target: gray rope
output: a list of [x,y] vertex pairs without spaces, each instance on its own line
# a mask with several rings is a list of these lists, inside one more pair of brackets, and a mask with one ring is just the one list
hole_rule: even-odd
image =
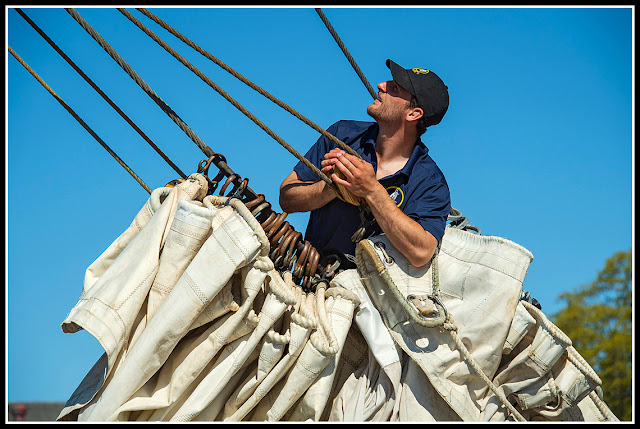
[[201,150],[208,158],[216,155],[187,125],[138,74],[127,64],[124,60],[88,23],[74,8],[66,8],[66,10],[88,33],[123,69],[151,98],[187,135]]
[[8,50],[43,87],[68,111],[104,148],[150,195],[152,192],[151,188],[145,184],[140,177],[136,175],[108,145],[90,128],[56,92],[10,47],[8,45]]
[[249,80],[217,58],[180,33],[154,14],[143,8],[136,9],[147,16],[173,35],[198,52],[253,89],[290,113],[329,139],[337,145],[349,153],[359,158],[362,158],[352,148],[308,119],[292,108],[265,90]]
[[118,10],[174,57],[193,72],[211,87],[261,128],[310,169],[319,177],[328,184],[333,187],[333,181],[308,160],[305,158],[277,135],[250,112],[241,105],[227,93],[191,64],[178,53],[169,46],[150,30],[123,8],[118,8]]
[[44,38],[55,51],[107,102],[151,147],[184,179],[187,177],[162,151],[123,111],[81,70],[47,35],[19,8],[14,9],[23,17],[40,36]]
[[479,227],[469,224],[469,220],[468,217],[463,216],[461,212],[451,206],[450,213],[447,218],[447,222],[450,222],[449,226],[466,231],[470,230],[474,231],[479,235],[481,235],[481,231]]
[[372,97],[376,100],[378,98],[377,94],[374,90],[353,58],[330,23],[326,16],[320,8],[314,8],[331,34],[352,66]]
[[[116,62],[150,97],[179,127],[201,150],[207,157],[212,160],[225,175],[229,176],[234,174],[230,168],[226,165],[226,161],[219,160],[220,155],[216,153],[201,140],[188,126],[153,90],[97,32],[72,8],[68,8],[67,11]],[[254,195],[253,196],[257,195],[250,187],[246,187],[244,194]]]

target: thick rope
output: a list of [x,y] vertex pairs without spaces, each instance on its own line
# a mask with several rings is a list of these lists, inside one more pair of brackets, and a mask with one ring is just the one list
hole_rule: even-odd
[[81,70],[49,37],[45,34],[43,30],[32,21],[19,7],[15,9],[31,26],[77,73],[119,114],[173,169],[175,171],[184,179],[187,177],[162,151],[123,111]]
[[[209,159],[217,159],[219,156],[196,135],[191,129],[158,95],[124,60],[91,26],[78,12],[68,7],[67,11],[112,58],[149,96],[172,120],[200,149]],[[228,175],[233,174],[224,161],[214,161],[218,167]],[[245,194],[254,195],[258,195],[249,186],[245,190]]]
[[602,414],[608,421],[616,421],[618,420],[609,409],[606,405],[604,401],[600,398],[596,392],[592,390],[589,394],[589,396],[592,400],[598,409]]
[[352,66],[372,97],[376,100],[378,98],[377,94],[372,87],[355,61],[338,35],[321,9],[322,8],[314,8],[331,34]]
[[151,188],[145,184],[139,176],[135,174],[109,146],[84,122],[75,112],[33,69],[8,45],[8,50],[43,87],[68,111],[104,148],[150,195],[152,192]]
[[314,173],[328,184],[333,187],[333,181],[323,173],[319,169],[290,146],[250,112],[241,105],[227,93],[196,68],[145,26],[128,12],[124,9],[118,7],[118,10],[155,41],[179,61],[193,72],[246,116],[273,138],[298,159],[314,172]]
[[298,112],[265,90],[249,80],[217,58],[177,31],[164,21],[146,9],[141,8],[136,9],[147,16],[173,35],[198,52],[253,89],[290,113],[329,139],[341,148],[356,157],[361,158],[352,148],[308,119]]

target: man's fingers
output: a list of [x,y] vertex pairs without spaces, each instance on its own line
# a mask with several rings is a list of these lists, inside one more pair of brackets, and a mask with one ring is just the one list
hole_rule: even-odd
[[333,170],[333,166],[334,164],[330,165],[327,165],[321,168],[321,171],[325,173],[329,172]]
[[[349,166],[344,163],[342,159],[339,159],[336,163],[335,165],[342,174],[344,175],[347,180],[352,180],[354,176],[352,171]],[[349,163],[350,166],[353,167],[353,165]]]
[[324,158],[327,159],[332,159],[337,157],[340,156],[346,152],[342,150],[335,148],[337,149],[333,149],[324,155]]
[[332,158],[330,159],[326,159],[322,161],[321,162],[321,167],[325,168],[323,167],[331,166],[337,162],[337,160],[336,158]]
[[359,159],[353,156],[348,154],[344,154],[338,158],[337,164],[341,164],[350,171],[352,175],[357,172],[360,166]]
[[332,181],[347,188],[348,188],[352,185],[349,182],[339,177],[337,174],[334,173],[331,175]]

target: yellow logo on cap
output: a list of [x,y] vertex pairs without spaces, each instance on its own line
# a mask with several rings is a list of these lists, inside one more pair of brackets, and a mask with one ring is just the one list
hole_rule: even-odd
[[425,74],[429,73],[429,71],[428,69],[420,68],[413,68],[412,71],[416,74]]
[[[404,194],[402,190],[399,187],[395,186],[390,186],[385,189],[389,192],[389,195],[392,199],[396,203],[399,208],[402,203],[404,198]],[[399,202],[397,201],[400,200]]]

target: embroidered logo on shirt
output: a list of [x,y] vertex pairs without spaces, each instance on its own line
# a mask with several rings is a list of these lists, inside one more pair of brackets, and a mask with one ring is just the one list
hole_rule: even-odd
[[391,198],[397,205],[399,208],[402,203],[404,198],[404,194],[403,192],[399,187],[395,186],[390,186],[385,189],[388,191]]
[[413,68],[412,71],[416,74],[425,74],[429,73],[429,71],[428,69],[420,68]]

